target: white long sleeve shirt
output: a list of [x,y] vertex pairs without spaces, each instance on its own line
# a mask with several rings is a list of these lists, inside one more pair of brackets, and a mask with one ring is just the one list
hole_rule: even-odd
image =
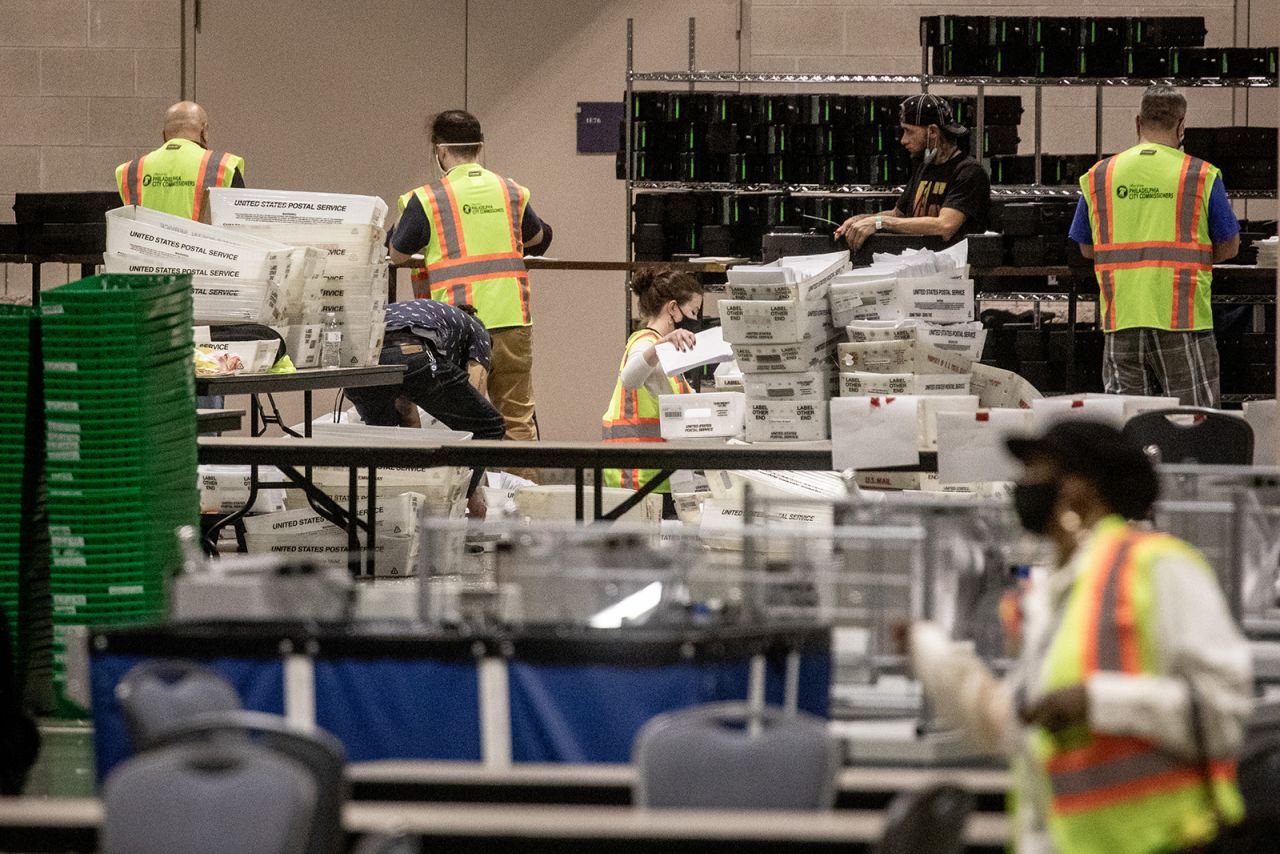
[[629,391],[638,389],[642,387],[655,397],[672,394],[671,385],[660,363],[650,366],[645,358],[645,354],[653,344],[647,344],[633,348],[620,374],[621,385]]
[[[1187,679],[1194,685],[1201,708],[1207,751],[1216,758],[1234,755],[1242,742],[1245,723],[1251,710],[1252,663],[1248,644],[1234,623],[1216,579],[1197,563],[1177,553],[1160,556],[1152,570],[1157,672],[1137,675],[1114,672],[1094,672],[1087,681],[1089,728],[1097,733],[1144,738],[1190,761],[1195,758]],[[1049,854],[1055,850],[1047,832],[1047,808],[1031,742],[1032,729],[1020,725],[1014,705],[1014,685],[1022,685],[1028,704],[1040,699],[1039,680],[1058,614],[1065,606],[1091,543],[1084,542],[1065,566],[1052,570],[1041,583],[1032,585],[1024,599],[1024,654],[1009,681],[1001,683],[972,652],[950,640],[938,624],[918,623],[912,631],[912,656],[916,674],[941,715],[986,750],[1024,758],[1025,774],[1015,779],[1020,810],[1014,832],[1020,854]]]

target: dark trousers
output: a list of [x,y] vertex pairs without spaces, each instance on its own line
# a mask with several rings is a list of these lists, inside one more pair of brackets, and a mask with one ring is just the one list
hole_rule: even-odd
[[[374,426],[399,426],[399,417],[395,404],[401,394],[451,429],[471,432],[476,439],[502,439],[506,431],[505,420],[488,400],[469,383],[467,372],[455,364],[432,356],[424,351],[407,354],[403,352],[404,335],[396,335],[394,340],[382,349],[379,364],[401,364],[407,367],[400,386],[350,388],[345,392],[365,423]],[[471,497],[483,475],[483,469],[476,468],[466,494]]]

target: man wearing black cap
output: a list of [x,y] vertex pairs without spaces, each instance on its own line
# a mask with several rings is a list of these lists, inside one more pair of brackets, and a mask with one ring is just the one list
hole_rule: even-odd
[[1026,467],[1013,498],[1023,528],[1047,539],[1054,552],[1053,566],[1034,578],[1020,605],[1020,661],[1008,680],[998,683],[986,666],[933,623],[919,623],[911,628],[910,645],[915,671],[939,709],[987,749],[1005,751],[1015,759],[1013,835],[1019,851],[1096,852],[1146,854],[1190,848],[1216,833],[1218,818],[1237,822],[1243,812],[1233,764],[1251,708],[1252,675],[1249,647],[1237,627],[1211,568],[1189,544],[1129,521],[1146,517],[1158,494],[1157,476],[1142,451],[1109,425],[1073,420],[1058,423],[1038,439],[1012,439],[1007,447]]
[[970,233],[982,233],[987,229],[990,204],[990,182],[987,173],[975,158],[961,151],[957,143],[969,133],[966,128],[956,123],[946,101],[932,94],[910,96],[902,102],[900,114],[901,142],[917,162],[916,171],[892,210],[849,218],[835,232],[835,239],[843,237],[855,252],[876,231],[938,237],[950,244]]

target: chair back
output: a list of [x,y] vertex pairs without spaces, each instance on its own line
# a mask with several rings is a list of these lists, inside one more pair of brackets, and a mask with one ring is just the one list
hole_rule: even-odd
[[316,783],[299,762],[264,746],[242,741],[197,744],[175,744],[149,749],[114,768],[103,786],[104,819],[100,843],[102,854],[280,854],[305,854],[308,828],[312,825],[318,808]]
[[123,713],[134,750],[140,751],[150,746],[162,731],[184,724],[197,714],[241,709],[241,701],[234,687],[216,671],[204,665],[182,659],[158,659],[140,663],[128,671],[116,686],[115,694]]
[[1156,410],[1139,413],[1125,424],[1122,431],[1125,438],[1136,443],[1160,462],[1169,464],[1190,463],[1209,465],[1252,465],[1254,439],[1252,427],[1242,418],[1215,410],[1190,407]]
[[973,796],[963,788],[947,784],[940,784],[917,791],[898,794],[887,808],[885,825],[882,837],[875,849],[876,854],[918,854],[923,851],[932,854],[960,854],[964,847],[964,829],[974,805]]
[[341,823],[341,810],[347,798],[347,784],[344,773],[345,753],[342,743],[329,733],[318,728],[304,729],[291,725],[281,716],[246,710],[198,715],[182,726],[164,731],[157,742],[162,745],[237,742],[250,742],[274,751],[298,763],[312,778],[316,787],[317,810],[304,850],[305,854],[335,854],[344,850],[345,838]]
[[837,749],[827,730],[826,721],[802,712],[789,714],[774,706],[752,712],[744,703],[714,703],[655,716],[638,732],[633,748],[633,760],[639,770],[634,800],[640,806],[677,808],[813,810],[831,808],[835,795],[835,779],[840,763]]

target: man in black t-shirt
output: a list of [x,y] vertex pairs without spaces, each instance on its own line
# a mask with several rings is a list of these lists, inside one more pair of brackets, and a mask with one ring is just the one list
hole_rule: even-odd
[[967,234],[984,232],[987,228],[990,204],[990,185],[987,173],[975,158],[960,151],[957,143],[969,131],[955,122],[949,105],[942,99],[930,94],[910,96],[902,102],[900,116],[902,144],[919,164],[893,209],[877,213],[848,218],[835,232],[835,239],[843,237],[855,252],[876,231],[940,237],[950,245]]

